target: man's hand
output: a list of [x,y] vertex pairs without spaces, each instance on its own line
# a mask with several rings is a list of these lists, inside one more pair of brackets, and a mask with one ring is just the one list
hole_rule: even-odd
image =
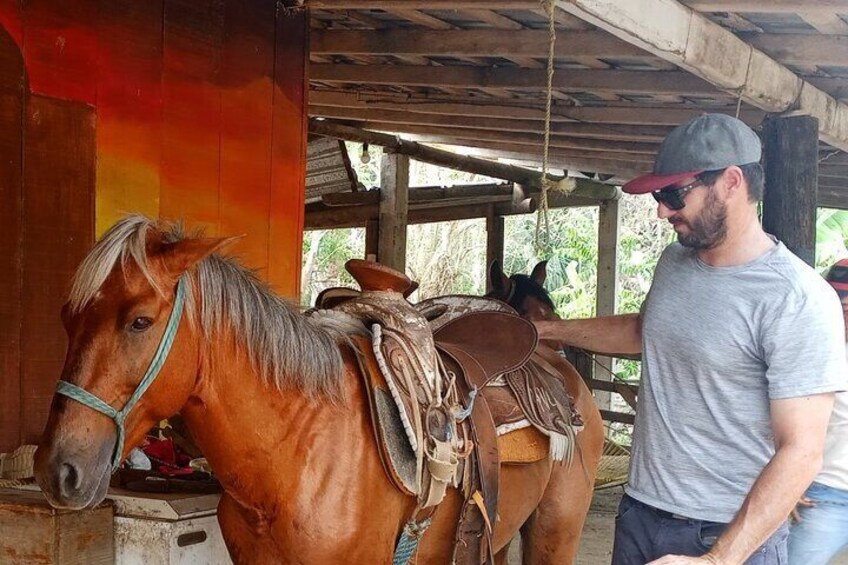
[[719,561],[708,554],[698,557],[674,555],[667,555],[651,562],[647,565],[717,565],[721,565]]
[[798,523],[802,521],[800,514],[799,507],[814,507],[815,503],[807,497],[800,498],[795,507],[792,511],[790,516],[793,522]]

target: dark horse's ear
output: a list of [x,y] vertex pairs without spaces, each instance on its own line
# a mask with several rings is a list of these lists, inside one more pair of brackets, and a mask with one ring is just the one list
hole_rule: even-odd
[[193,267],[201,260],[244,236],[242,235],[225,238],[191,238],[164,244],[161,248],[160,255],[167,272],[173,276],[178,277]]
[[503,274],[499,260],[494,260],[491,264],[489,270],[489,280],[494,294],[499,297],[504,297],[508,295],[512,283],[508,277]]
[[541,286],[543,286],[546,279],[547,274],[546,272],[547,260],[538,263],[534,268],[531,274],[531,278]]

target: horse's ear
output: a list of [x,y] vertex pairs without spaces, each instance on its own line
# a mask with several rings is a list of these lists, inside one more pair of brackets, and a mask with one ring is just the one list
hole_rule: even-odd
[[541,286],[543,286],[546,279],[547,274],[546,272],[547,260],[538,263],[534,268],[530,277]]
[[499,260],[494,260],[489,267],[489,279],[491,287],[497,296],[506,296],[509,292],[511,282],[508,277],[504,275]]
[[164,244],[161,249],[161,258],[168,273],[175,276],[179,276],[192,268],[201,260],[240,239],[245,235],[224,238],[191,238]]

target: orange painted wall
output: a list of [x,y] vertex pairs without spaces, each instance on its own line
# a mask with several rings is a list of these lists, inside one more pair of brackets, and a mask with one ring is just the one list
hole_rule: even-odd
[[305,10],[278,10],[275,2],[255,0],[67,0],[28,0],[22,3],[1,0],[0,23],[21,46],[32,93],[93,105],[96,116],[96,233],[100,234],[125,213],[132,212],[184,220],[188,226],[204,228],[209,235],[247,234],[236,249],[249,265],[258,269],[282,294],[295,295],[298,289],[303,208],[308,23]]
[[[0,77],[14,76],[23,60],[24,90],[0,84],[0,114],[8,109],[4,92],[25,92],[14,107],[22,116],[22,135],[0,135],[2,148],[16,139],[21,152],[19,195],[9,201],[21,207],[22,227],[8,223],[0,248],[15,253],[9,277],[0,276],[0,290],[11,289],[0,301],[0,312],[10,312],[8,328],[0,324],[0,337],[7,338],[0,352],[0,451],[38,439],[64,355],[64,337],[57,315],[72,268],[97,236],[127,212],[181,220],[190,228],[203,228],[207,235],[246,235],[233,250],[283,295],[296,296],[299,284],[305,174],[308,17],[304,10],[286,10],[267,0],[0,0],[0,22],[8,44],[0,62]],[[27,308],[27,293],[39,299],[39,320],[15,322]],[[62,257],[57,268],[49,272],[28,267],[30,260],[53,262],[45,253]],[[39,342],[52,344],[33,357],[27,348],[27,336],[39,336]],[[74,186],[64,189],[62,171],[76,166]],[[40,236],[37,249],[8,230]],[[40,286],[32,290],[26,269],[33,269]],[[67,217],[72,224],[68,230],[52,224]],[[56,195],[46,192],[45,184],[57,184]],[[27,212],[27,202],[38,202],[41,207]],[[50,245],[54,227],[61,235]]]

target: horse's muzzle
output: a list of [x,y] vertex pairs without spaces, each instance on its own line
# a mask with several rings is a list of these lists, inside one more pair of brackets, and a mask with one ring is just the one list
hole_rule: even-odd
[[69,454],[60,448],[51,448],[42,444],[35,453],[35,477],[49,503],[54,507],[75,510],[92,507],[102,502],[107,493],[111,471],[110,444],[95,454]]

